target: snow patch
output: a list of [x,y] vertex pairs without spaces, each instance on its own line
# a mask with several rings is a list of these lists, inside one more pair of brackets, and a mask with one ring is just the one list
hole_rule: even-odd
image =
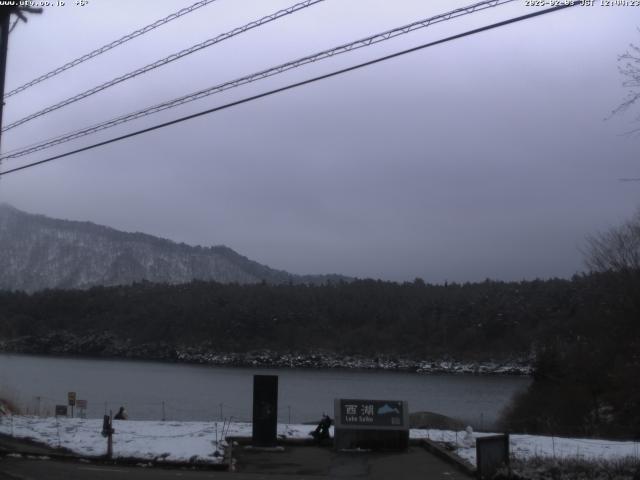
[[[119,421],[114,419],[114,458],[134,458],[142,461],[173,462],[221,463],[227,443],[223,437],[234,436],[250,437],[252,433],[252,423],[237,422]],[[64,447],[81,456],[98,457],[106,454],[107,440],[101,435],[102,419],[56,418],[45,418],[15,415],[11,417],[0,417],[0,433],[21,438],[28,438],[54,447]],[[631,441],[613,441],[597,439],[563,438],[557,437],[512,434],[510,438],[512,455],[516,458],[527,459],[539,457],[583,459],[588,460],[613,460],[628,457],[640,458],[640,443]],[[466,431],[412,429],[409,436],[414,439],[429,439],[452,447],[459,456],[474,466],[476,461],[475,448],[467,446],[470,442],[465,442]],[[308,439],[313,426],[278,424],[278,438]],[[494,434],[473,432],[474,438]]]

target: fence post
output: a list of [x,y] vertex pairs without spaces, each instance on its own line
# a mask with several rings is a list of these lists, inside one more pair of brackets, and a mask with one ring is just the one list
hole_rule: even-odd
[[112,411],[110,411],[109,417],[109,423],[107,453],[107,457],[108,459],[112,459],[113,451],[113,433],[112,422],[113,418]]
[[552,419],[548,419],[548,424],[551,435],[552,441],[552,446],[553,458],[555,459],[556,457],[555,442],[554,429],[551,420]]
[[162,421],[164,421],[166,420],[165,409],[165,403],[166,402],[162,401]]

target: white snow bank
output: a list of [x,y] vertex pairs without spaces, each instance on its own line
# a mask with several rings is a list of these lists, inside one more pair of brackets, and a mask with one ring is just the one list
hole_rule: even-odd
[[[114,457],[123,457],[162,461],[193,461],[215,463],[222,462],[223,430],[225,436],[251,436],[251,423],[151,421],[114,421]],[[98,419],[44,418],[28,416],[0,416],[0,433],[22,438],[30,438],[54,447],[64,447],[82,456],[100,456],[106,454],[107,440],[101,435],[102,421]],[[567,457],[589,459],[615,459],[629,456],[639,458],[640,446],[639,442],[629,442],[523,435],[511,435],[511,453],[517,457],[524,459],[536,456],[544,456],[560,458]],[[428,438],[437,442],[446,442],[458,446],[456,453],[475,466],[475,448],[466,448],[462,446],[465,431],[431,430],[412,429],[410,433],[411,438]],[[287,438],[308,438],[313,425],[289,425],[279,424],[278,434]],[[475,437],[492,434],[486,433],[474,433]]]

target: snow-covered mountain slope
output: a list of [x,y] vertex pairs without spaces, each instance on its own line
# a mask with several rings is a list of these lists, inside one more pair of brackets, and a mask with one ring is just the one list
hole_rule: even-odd
[[99,285],[122,285],[144,280],[155,282],[178,284],[196,280],[212,280],[224,283],[256,283],[264,281],[271,283],[322,283],[328,280],[349,280],[341,276],[300,276],[273,269],[253,261],[224,246],[204,247],[183,244],[141,233],[128,233],[91,223],[55,219],[27,213],[6,204],[0,204],[0,289],[34,291],[49,288],[86,288]]

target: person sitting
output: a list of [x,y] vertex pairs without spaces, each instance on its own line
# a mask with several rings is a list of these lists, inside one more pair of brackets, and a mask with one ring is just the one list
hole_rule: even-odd
[[332,423],[332,420],[327,414],[323,413],[323,417],[314,431],[310,432],[310,434],[315,440],[321,441],[325,439],[329,439],[330,437],[329,429]]
[[125,406],[121,406],[119,410],[114,417],[114,419],[121,420],[126,420],[128,419],[128,415],[124,407]]

